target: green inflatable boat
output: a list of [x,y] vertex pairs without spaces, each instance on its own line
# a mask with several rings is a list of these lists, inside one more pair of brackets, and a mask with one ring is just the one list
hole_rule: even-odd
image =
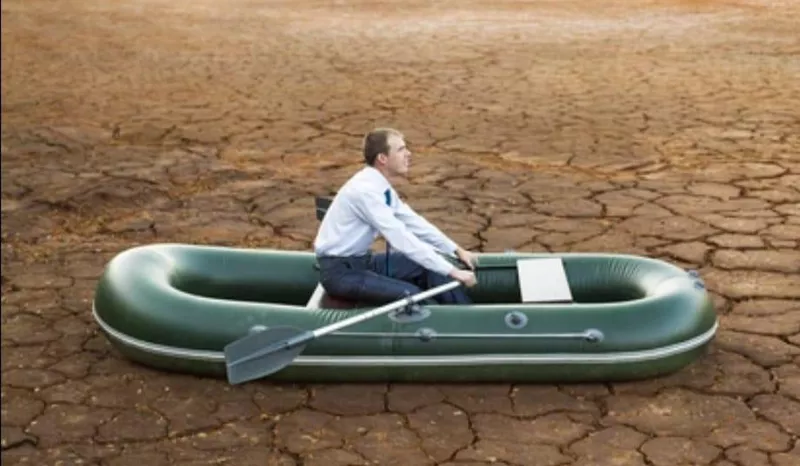
[[311,252],[236,248],[181,244],[152,244],[123,251],[109,262],[96,288],[93,317],[112,344],[126,357],[145,365],[164,370],[225,377],[233,383],[259,378],[293,381],[518,382],[565,382],[618,381],[653,377],[677,371],[701,356],[714,336],[718,325],[713,305],[699,276],[662,261],[638,256],[598,253],[480,253],[476,287],[467,289],[474,303],[468,306],[412,305],[416,298],[378,306],[334,300],[319,286],[315,258]]

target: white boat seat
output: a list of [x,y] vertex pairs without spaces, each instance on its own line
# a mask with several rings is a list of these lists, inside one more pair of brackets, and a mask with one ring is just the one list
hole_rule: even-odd
[[517,260],[517,268],[521,297],[523,303],[537,302],[542,303],[573,303],[573,298],[562,260],[558,258],[532,258]]
[[306,308],[311,309],[319,309],[322,302],[323,298],[326,293],[324,289],[320,283],[318,283],[312,295],[306,305]]

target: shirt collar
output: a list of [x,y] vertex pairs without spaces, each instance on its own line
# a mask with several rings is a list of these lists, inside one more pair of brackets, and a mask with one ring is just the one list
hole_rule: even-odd
[[378,170],[371,166],[366,166],[364,170],[369,179],[380,183],[382,188],[387,188],[391,189],[391,185],[387,178]]

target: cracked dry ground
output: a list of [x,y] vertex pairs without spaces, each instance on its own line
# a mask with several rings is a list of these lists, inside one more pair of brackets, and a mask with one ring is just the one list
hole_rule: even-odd
[[[480,465],[800,465],[800,115],[798,8],[789,2],[682,1],[582,2],[304,2],[132,1],[128,2],[7,0],[2,7],[2,459],[4,464],[195,465]],[[110,347],[90,318],[92,290],[106,260],[135,244],[168,241],[307,249],[315,230],[312,196],[332,190],[358,167],[359,135],[375,123],[407,130],[416,152],[412,180],[399,188],[418,209],[467,247],[483,250],[607,251],[650,255],[700,270],[712,292],[722,324],[709,355],[676,375],[635,383],[572,385],[279,385],[262,382],[229,388],[225,382],[157,372],[126,362]]]

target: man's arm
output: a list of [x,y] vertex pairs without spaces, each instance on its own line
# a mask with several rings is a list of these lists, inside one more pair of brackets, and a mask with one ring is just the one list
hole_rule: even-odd
[[360,193],[352,200],[356,211],[361,218],[376,228],[393,247],[403,253],[415,262],[429,270],[448,276],[457,268],[442,257],[428,244],[420,240],[406,225],[395,216],[393,210],[385,204],[384,194],[369,191]]
[[398,205],[397,216],[413,234],[430,244],[439,250],[447,254],[454,254],[458,250],[459,246],[436,227],[420,215],[409,206],[397,197]]

